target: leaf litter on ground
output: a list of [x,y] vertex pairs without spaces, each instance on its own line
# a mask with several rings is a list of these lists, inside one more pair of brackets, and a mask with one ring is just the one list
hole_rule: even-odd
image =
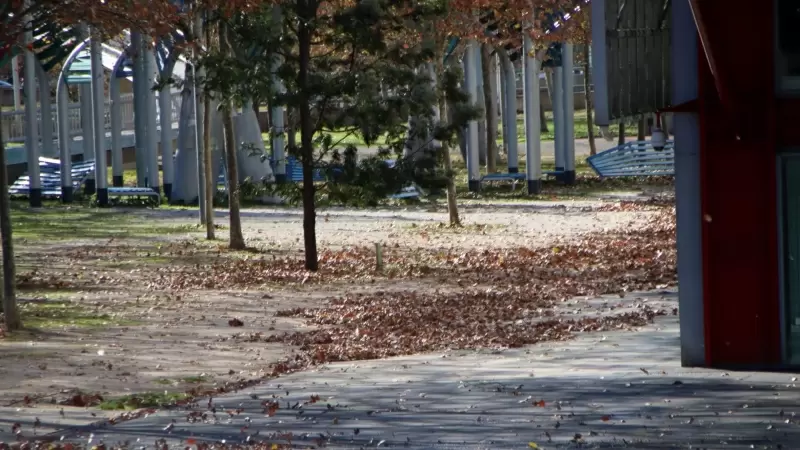
[[[556,243],[546,248],[472,251],[402,249],[386,254],[387,264],[400,268],[391,275],[398,278],[435,277],[457,288],[431,292],[389,291],[332,298],[325,307],[286,310],[281,315],[303,318],[318,328],[310,331],[272,335],[257,333],[236,333],[230,338],[293,344],[299,348],[294,355],[270,366],[263,378],[233,380],[211,388],[195,387],[189,394],[194,398],[243,389],[268,378],[303,369],[319,363],[365,359],[457,348],[514,347],[545,341],[569,339],[578,332],[634,329],[647,324],[665,311],[644,306],[638,310],[605,316],[569,318],[558,317],[555,307],[570,297],[612,294],[664,287],[675,283],[674,212],[673,208],[663,208],[645,226],[620,232],[587,234],[577,240]],[[164,273],[149,289],[178,292],[182,290],[262,284],[266,281],[301,282],[310,276],[291,257],[241,258],[226,260],[218,253],[219,262],[199,263]],[[314,281],[331,281],[341,278],[357,280],[387,275],[375,272],[371,248],[355,248],[324,251],[321,256],[325,269]],[[111,421],[132,419],[141,416],[127,412]],[[196,284],[201,276],[214,281]],[[107,276],[101,283],[114,283],[113,279]],[[173,248],[158,249],[167,255]],[[193,251],[181,250],[183,256]]]

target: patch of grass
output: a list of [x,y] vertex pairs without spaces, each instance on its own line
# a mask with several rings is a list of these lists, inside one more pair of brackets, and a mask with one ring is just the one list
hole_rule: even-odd
[[48,329],[68,327],[87,328],[101,328],[111,326],[134,325],[135,322],[112,317],[107,314],[99,314],[74,303],[63,301],[46,301],[44,302],[24,302],[20,304],[20,312],[22,320],[26,327],[36,329]]
[[62,206],[56,203],[49,204],[43,209],[30,209],[25,202],[15,201],[12,205],[11,215],[15,239],[25,241],[41,241],[50,242],[77,239],[144,238],[168,234],[195,231],[191,227],[167,225],[152,221],[124,210],[109,210],[78,206]]
[[[137,186],[137,181],[136,170],[134,169],[123,170],[123,186]],[[110,166],[108,169],[108,180],[111,180],[113,175],[112,169]]]
[[199,375],[197,376],[193,376],[185,377],[180,379],[181,382],[191,384],[195,384],[204,383],[208,381],[208,377],[207,377],[203,375]]
[[133,410],[143,408],[154,408],[168,406],[189,398],[188,394],[182,393],[172,393],[166,391],[162,392],[149,392],[137,394],[133,394],[118,398],[105,400],[98,407],[103,410]]
[[[335,131],[330,133],[334,142],[339,142],[341,146],[352,145],[359,147],[367,146],[359,134]],[[588,131],[587,114],[586,110],[576,110],[574,117],[574,133],[576,139],[583,139],[588,138]],[[552,141],[554,138],[554,124],[552,110],[545,113],[548,132],[541,132],[541,140],[546,141]],[[517,130],[518,142],[525,142],[524,116],[521,113],[517,118]],[[497,144],[502,144],[502,124],[498,122]],[[376,141],[375,145],[384,145],[386,137],[381,135]],[[600,136],[600,128],[595,125],[594,136]],[[616,130],[613,126],[609,131],[612,137],[616,137]],[[263,133],[262,137],[265,141],[269,141],[269,133]],[[298,131],[296,134],[296,142],[300,142],[300,135]]]

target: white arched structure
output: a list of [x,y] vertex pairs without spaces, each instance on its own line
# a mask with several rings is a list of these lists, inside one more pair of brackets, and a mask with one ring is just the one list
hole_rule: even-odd
[[[178,122],[178,136],[177,149],[173,148],[171,85],[165,82],[159,91],[158,100],[151,88],[155,82],[156,73],[161,79],[176,78],[186,79],[188,63],[177,55],[169,52],[168,42],[159,41],[154,51],[147,51],[144,58],[131,59],[142,43],[136,33],[130,33],[130,45],[122,50],[103,43],[92,44],[91,38],[83,38],[64,61],[57,83],[57,102],[59,155],[62,163],[61,178],[62,201],[71,203],[73,195],[73,181],[71,175],[71,153],[68,117],[68,86],[80,85],[82,94],[81,116],[92,120],[84,123],[84,156],[96,160],[95,183],[98,195],[98,203],[102,205],[107,197],[105,113],[102,78],[105,67],[111,70],[109,88],[110,92],[111,152],[112,180],[114,186],[122,186],[123,176],[122,140],[122,123],[120,79],[127,78],[133,82],[137,183],[141,187],[147,186],[160,191],[158,147],[160,140],[162,152],[161,159],[164,190],[170,200],[188,203],[198,199],[198,148],[195,137],[194,103],[189,83],[184,83],[184,98],[192,101],[182,101]],[[257,118],[252,108],[247,108],[235,116],[237,143],[248,142],[265,151]],[[245,149],[239,148],[240,182],[248,177],[257,180],[274,180],[270,164]],[[220,116],[212,109],[213,174],[220,174],[223,137]],[[90,182],[86,187],[90,192],[95,186]],[[161,112],[159,121],[156,106],[157,102]]]
[[[137,82],[128,69],[131,64],[131,46],[122,50],[100,43],[93,44],[91,38],[85,38],[77,45],[69,55],[62,66],[57,85],[58,134],[59,152],[62,165],[61,176],[62,200],[67,203],[72,201],[73,191],[71,172],[71,153],[67,106],[68,102],[67,88],[71,85],[79,85],[81,90],[81,115],[84,120],[83,149],[85,158],[94,158],[96,162],[95,181],[99,204],[104,204],[107,197],[105,115],[104,90],[103,86],[105,67],[112,67],[109,86],[110,100],[112,177],[114,186],[121,186],[123,174],[122,143],[122,121],[120,93],[120,79],[125,78],[145,87],[139,89],[139,98],[134,109],[136,119],[137,172],[140,180],[139,185],[144,186],[148,172],[156,172],[154,179],[158,181],[158,134],[155,111],[146,111],[150,105],[155,106],[154,94],[141,80]],[[172,119],[170,97],[166,95],[167,103],[163,109],[161,138],[164,157],[165,181],[172,181]],[[103,62],[102,58],[109,58],[116,54],[116,60]],[[151,187],[160,191],[157,181]],[[94,191],[91,181],[86,190]],[[145,123],[148,117],[152,118],[149,125]],[[82,65],[78,68],[73,67],[76,62]],[[174,64],[169,64],[167,69],[171,70]],[[159,75],[170,77],[168,72]],[[91,96],[92,102],[85,101]],[[151,67],[156,70],[154,62]]]

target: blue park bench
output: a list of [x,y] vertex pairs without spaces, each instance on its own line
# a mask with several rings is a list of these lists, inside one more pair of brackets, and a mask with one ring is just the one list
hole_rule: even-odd
[[[50,198],[61,198],[61,168],[60,161],[56,159],[40,157],[39,162],[41,187],[43,197]],[[146,197],[153,198],[158,204],[160,201],[160,194],[150,188],[142,187],[108,187],[109,198],[118,197]],[[95,173],[95,160],[86,161],[73,163],[71,169],[73,187],[76,191],[82,188],[86,181]],[[9,194],[13,196],[28,196],[30,189],[30,176],[26,173],[19,177],[9,188]]]
[[632,176],[669,176],[674,175],[674,141],[667,141],[666,145],[663,150],[656,150],[649,141],[633,141],[607,150],[587,158],[587,162],[601,178]]
[[[286,162],[286,173],[288,181],[297,183],[303,181],[302,164],[296,158],[289,156]],[[419,189],[416,186],[412,185],[404,188],[399,192],[388,197],[391,199],[403,199],[418,198],[421,194]],[[325,174],[323,168],[316,168],[313,173],[313,178],[315,182],[321,182],[326,180]],[[396,164],[396,160],[386,160],[387,166],[391,168]],[[275,166],[274,160],[269,160],[274,172]],[[334,173],[338,170],[334,167],[333,171]]]

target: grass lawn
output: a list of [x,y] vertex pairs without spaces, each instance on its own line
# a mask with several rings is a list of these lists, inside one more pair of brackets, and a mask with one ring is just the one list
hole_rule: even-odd
[[[588,130],[586,110],[580,110],[575,112],[575,139],[582,139],[588,138]],[[331,134],[334,142],[341,141],[341,145],[347,145],[364,146],[366,145],[358,134],[349,134],[342,132],[335,132]],[[552,112],[546,112],[548,131],[541,135],[542,140],[549,141],[554,139],[554,125]],[[518,142],[525,142],[524,118],[520,114],[517,121],[517,128]],[[498,144],[502,143],[502,124],[498,125]],[[599,127],[595,126],[595,136],[600,136],[600,131]],[[263,138],[268,141],[269,137],[268,133],[262,133]],[[385,137],[378,139],[379,144],[385,143]],[[297,142],[300,141],[299,131],[296,135]],[[611,135],[616,136],[615,130],[611,130]]]
[[173,233],[186,232],[186,229],[148,220],[139,215],[127,214],[123,211],[84,207],[79,205],[65,206],[56,201],[45,202],[45,208],[32,209],[27,206],[27,201],[21,200],[11,202],[11,215],[14,238],[31,242],[49,242],[71,240],[78,238],[123,238],[146,239],[150,237]]

